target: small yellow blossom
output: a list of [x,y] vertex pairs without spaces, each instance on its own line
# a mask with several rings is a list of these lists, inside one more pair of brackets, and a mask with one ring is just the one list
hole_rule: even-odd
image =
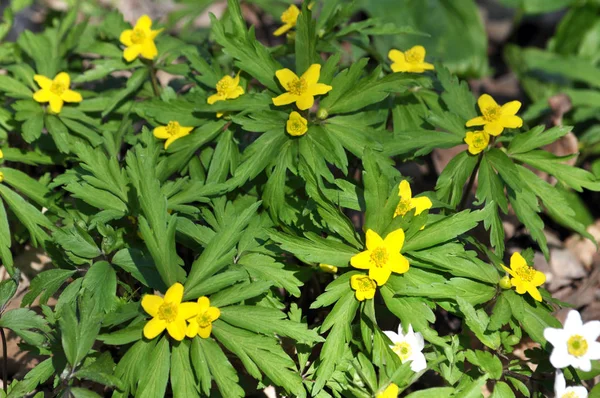
[[299,9],[296,5],[292,4],[289,8],[282,13],[281,18],[283,25],[277,29],[274,33],[275,36],[280,36],[287,32],[296,26],[297,20],[300,13]]
[[322,271],[325,272],[334,274],[338,272],[338,268],[339,267],[328,264],[320,263],[319,266]]
[[4,180],[4,176],[3,172],[0,172],[0,182],[1,184]]
[[64,102],[77,103],[82,101],[82,96],[78,93],[69,89],[70,85],[70,78],[68,74],[62,71],[61,73],[57,74],[53,80],[41,75],[34,75],[34,79],[41,88],[33,94],[33,99],[40,103],[50,102],[50,110],[54,113],[58,114],[62,109]]
[[376,394],[376,398],[397,398],[399,393],[399,389],[397,385],[393,383],[392,383],[384,390]]
[[518,128],[522,126],[523,122],[521,118],[516,115],[522,104],[518,101],[512,101],[500,106],[496,102],[489,94],[483,94],[478,98],[478,103],[482,116],[476,117],[466,122],[466,127],[479,126],[483,126],[484,131],[491,135],[496,136],[502,133],[504,128]]
[[403,216],[409,212],[410,210],[415,209],[415,215],[418,215],[423,212],[423,211],[432,207],[432,203],[430,199],[426,197],[413,198],[410,185],[407,180],[403,180],[399,186],[399,194],[400,200],[394,213],[394,217]]
[[193,128],[194,127],[184,127],[180,125],[178,121],[169,121],[168,126],[162,126],[156,127],[153,131],[154,136],[159,139],[166,139],[164,146],[165,150],[175,141],[180,138],[189,135]]
[[0,159],[3,159],[4,155],[3,157],[3,153],[1,149],[0,150]]
[[197,304],[197,315],[194,317],[188,320],[189,323],[187,327],[186,335],[191,338],[195,337],[197,335],[203,338],[207,338],[210,336],[212,329],[212,323],[220,317],[220,310],[216,307],[211,307],[209,298],[203,296],[198,299]]
[[276,75],[281,85],[285,88],[287,92],[272,99],[274,106],[280,106],[289,104],[295,102],[299,110],[306,110],[312,107],[314,103],[314,96],[328,93],[333,87],[322,83],[318,83],[320,76],[321,65],[317,64],[312,64],[304,74],[300,77],[287,68],[276,71]]
[[545,274],[530,267],[520,253],[515,253],[511,256],[510,263],[510,269],[502,264],[502,268],[513,277],[511,279],[512,286],[515,286],[517,294],[522,294],[529,293],[536,301],[542,301],[541,295],[537,288],[543,284],[546,279]]
[[130,62],[137,58],[140,54],[144,59],[153,60],[158,54],[158,52],[154,40],[156,37],[163,29],[155,30],[151,30],[152,25],[152,21],[148,15],[142,15],[137,21],[133,29],[128,29],[123,31],[120,36],[120,42],[126,46],[123,55],[126,61]]
[[240,80],[239,73],[233,78],[228,75],[224,76],[216,85],[217,93],[212,95],[207,98],[207,103],[211,105],[218,101],[224,101],[230,99],[235,99],[244,94],[244,89],[239,84]]
[[426,53],[424,46],[415,46],[404,52],[394,49],[390,50],[388,54],[388,58],[393,61],[391,67],[394,72],[401,72],[422,73],[428,70],[433,70],[434,66],[430,63],[424,62]]
[[297,112],[293,111],[290,115],[286,125],[286,129],[288,133],[293,136],[301,136],[305,134],[308,129],[307,127],[308,121],[304,118]]
[[152,339],[156,337],[166,329],[171,337],[179,341],[183,340],[186,334],[186,320],[197,315],[198,311],[198,304],[189,302],[185,303],[181,303],[184,291],[184,287],[179,283],[175,283],[167,291],[164,297],[148,294],[144,296],[141,303],[144,310],[153,317],[145,326],[143,330],[144,336],[148,339]]
[[355,296],[358,301],[363,301],[366,299],[373,299],[375,294],[377,285],[375,281],[368,276],[363,274],[353,275],[350,281],[351,287],[355,292]]
[[484,130],[479,130],[481,131],[467,132],[464,140],[468,145],[468,152],[474,155],[478,154],[484,150],[488,147],[490,141],[490,137],[488,133]]
[[407,272],[409,268],[409,262],[400,252],[404,242],[404,230],[398,229],[388,234],[384,240],[374,231],[370,229],[366,233],[366,250],[352,257],[350,262],[353,267],[360,269],[368,269],[370,278],[376,281],[378,286],[384,285],[389,278],[392,272],[400,274]]

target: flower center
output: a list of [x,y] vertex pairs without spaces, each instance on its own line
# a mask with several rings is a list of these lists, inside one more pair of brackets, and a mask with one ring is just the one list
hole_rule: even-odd
[[372,290],[376,288],[375,283],[368,277],[366,276],[359,279],[358,280],[358,291],[364,292]]
[[500,107],[498,106],[490,106],[482,111],[484,119],[489,122],[492,122],[498,119],[500,115]]
[[286,24],[292,25],[296,26],[298,16],[296,15],[295,10],[294,11],[291,7],[282,13],[281,17],[281,21]]
[[198,315],[196,319],[199,326],[203,328],[205,328],[209,326],[212,322],[212,321],[207,311],[203,313]]
[[51,87],[50,86],[50,91],[55,94],[60,96],[61,95],[67,90],[67,87],[63,84],[59,82],[54,82],[53,80]]
[[288,92],[289,92],[295,95],[300,96],[306,92],[308,87],[306,80],[303,78],[297,78],[290,82],[288,86]]
[[396,353],[400,358],[403,362],[407,360],[411,356],[412,352],[411,345],[406,342],[397,342],[392,349],[394,353]]
[[176,121],[170,121],[166,127],[167,133],[172,136],[177,135],[179,132],[180,128],[180,124]]
[[481,148],[487,146],[488,143],[483,134],[479,134],[474,137],[473,144],[476,148]]
[[532,267],[527,266],[523,266],[516,269],[515,272],[521,280],[528,282],[530,282],[534,279],[536,272],[536,270]]
[[408,63],[410,63],[414,64],[423,62],[424,60],[417,51],[410,49],[412,50],[407,50],[405,53],[405,58]]
[[295,133],[300,133],[302,130],[304,126],[303,125],[300,121],[293,121],[291,126],[291,130]]
[[394,216],[399,216],[397,215],[403,216],[411,209],[411,205],[410,200],[406,199],[401,199],[396,208]]
[[216,86],[216,89],[219,95],[224,96],[233,88],[233,80],[230,76],[226,76],[218,82]]
[[162,320],[164,320],[168,322],[174,322],[178,314],[178,306],[172,303],[165,302],[159,307],[158,312],[158,318]]
[[571,391],[562,395],[560,398],[579,398],[579,395],[572,391]]
[[579,335],[573,335],[568,339],[567,344],[568,352],[572,355],[576,357],[580,357],[586,354],[588,350],[588,344],[586,340],[583,336]]
[[385,247],[379,247],[377,248],[371,252],[370,257],[371,261],[375,264],[376,267],[380,268],[385,266],[386,265],[389,258],[389,255]]
[[144,31],[141,29],[137,28],[135,29],[134,29],[131,35],[131,39],[132,43],[136,44],[140,44],[146,39],[146,35]]

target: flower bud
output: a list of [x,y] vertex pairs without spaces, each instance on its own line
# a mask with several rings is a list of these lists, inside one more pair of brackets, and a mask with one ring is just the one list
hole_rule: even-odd
[[318,108],[317,115],[318,119],[322,120],[326,119],[329,115],[327,110],[322,108],[320,108],[319,110]]
[[510,289],[512,286],[509,276],[504,276],[499,282],[500,287],[503,289]]

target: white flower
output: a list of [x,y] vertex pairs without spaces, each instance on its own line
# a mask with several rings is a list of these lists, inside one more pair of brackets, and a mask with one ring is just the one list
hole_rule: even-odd
[[382,332],[392,341],[393,345],[389,346],[398,356],[404,364],[407,361],[412,361],[411,368],[415,373],[425,369],[427,367],[426,360],[422,352],[424,345],[424,340],[422,334],[414,332],[411,325],[408,326],[408,333],[404,335],[401,324],[400,324],[398,329],[398,333],[391,331],[386,331]]
[[556,370],[555,384],[554,388],[556,398],[588,398],[588,392],[586,388],[582,386],[570,387],[566,387],[566,381],[564,376],[561,370]]
[[596,341],[600,334],[600,321],[593,321],[583,324],[580,314],[576,310],[571,310],[567,316],[563,329],[547,328],[544,331],[544,337],[553,345],[553,349],[550,359],[551,364],[556,368],[564,368],[568,366],[572,366],[583,371],[591,371],[591,360],[595,360],[600,359],[600,343]]

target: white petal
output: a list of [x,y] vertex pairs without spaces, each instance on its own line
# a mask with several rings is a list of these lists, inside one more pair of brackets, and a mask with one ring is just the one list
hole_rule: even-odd
[[572,361],[572,366],[585,372],[589,372],[591,369],[591,360],[585,357],[580,357],[582,358],[573,358]]
[[550,328],[545,328],[543,333],[545,339],[549,342],[555,347],[562,346],[566,346],[566,343],[569,337],[565,332],[566,331],[562,329]]
[[416,339],[415,346],[412,348],[419,351],[422,351],[424,348],[424,339],[422,334],[418,332],[416,333],[415,334],[415,341]]
[[422,353],[418,352],[420,353],[414,353],[411,357],[410,359],[412,360],[410,368],[415,372],[419,372],[422,370],[426,369],[427,366],[425,357]]
[[582,386],[573,386],[575,387],[570,387],[566,388],[563,394],[570,393],[568,392],[573,392],[577,398],[587,398],[588,396],[588,392],[586,388]]
[[414,332],[411,324],[409,324],[408,329],[408,334],[414,334]]
[[567,315],[564,325],[564,329],[569,330],[580,331],[583,325],[581,317],[578,311],[574,310],[570,310],[568,314]]
[[588,351],[585,356],[586,357],[592,360],[596,360],[600,359],[600,343],[596,342],[590,342],[589,349],[588,347]]
[[[398,327],[398,335],[402,337],[403,339],[405,336],[405,335],[403,331],[402,324],[401,322]],[[410,325],[409,326],[410,328]]]
[[572,364],[574,357],[568,354],[566,350],[566,343],[564,347],[555,347],[552,352],[550,357],[550,361],[552,365],[556,368],[564,368]]
[[585,323],[583,326],[583,333],[585,337],[588,341],[596,341],[600,335],[600,321],[592,321]]
[[565,391],[566,387],[566,381],[564,376],[561,370],[556,370],[554,389],[555,391],[555,395],[558,397],[562,397]]
[[395,344],[400,341],[402,340],[400,336],[394,332],[392,331],[383,331],[384,334]]

